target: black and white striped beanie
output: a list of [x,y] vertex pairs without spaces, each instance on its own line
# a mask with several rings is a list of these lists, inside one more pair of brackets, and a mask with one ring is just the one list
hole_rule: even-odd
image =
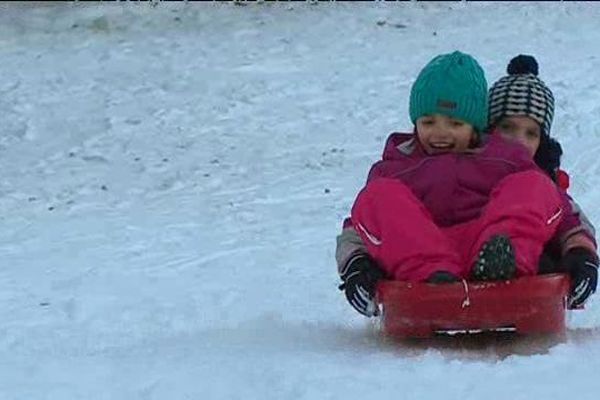
[[526,116],[531,118],[540,125],[543,134],[549,135],[554,113],[554,97],[550,89],[538,77],[538,64],[534,57],[527,55],[519,55],[511,60],[507,68],[508,76],[503,77],[493,84],[489,92],[489,125],[493,128],[503,117],[512,116]]

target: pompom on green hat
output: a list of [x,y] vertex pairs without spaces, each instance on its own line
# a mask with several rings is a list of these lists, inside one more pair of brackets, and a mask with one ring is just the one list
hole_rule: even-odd
[[484,72],[478,62],[471,56],[456,50],[455,52],[436,56],[421,70],[411,89],[409,111],[411,120],[415,125],[418,118],[426,115],[441,114],[470,123],[479,134],[486,129],[488,121],[488,87]]

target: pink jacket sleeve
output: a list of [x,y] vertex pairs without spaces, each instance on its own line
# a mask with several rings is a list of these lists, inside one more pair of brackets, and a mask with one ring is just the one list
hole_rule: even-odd
[[597,244],[595,238],[595,229],[575,201],[563,190],[559,189],[562,198],[563,218],[552,241],[556,245],[561,249],[561,254],[565,254],[569,250],[575,247],[582,247],[594,252],[597,252]]

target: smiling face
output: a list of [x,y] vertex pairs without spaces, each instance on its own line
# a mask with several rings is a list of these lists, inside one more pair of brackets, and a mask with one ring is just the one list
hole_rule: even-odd
[[439,114],[421,116],[416,122],[417,135],[423,147],[428,154],[436,154],[450,152],[463,152],[471,147],[476,138],[476,135],[472,125],[460,120]]
[[496,129],[506,138],[517,141],[525,146],[533,157],[539,147],[541,138],[541,129],[539,124],[531,118],[524,116],[509,116],[501,119],[496,125]]

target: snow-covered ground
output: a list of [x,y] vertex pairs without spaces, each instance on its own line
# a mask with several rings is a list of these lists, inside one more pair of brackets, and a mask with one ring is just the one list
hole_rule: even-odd
[[385,343],[374,326],[354,312],[338,291],[334,260],[335,236],[388,132],[410,128],[407,112],[409,87],[421,67],[434,55],[458,49],[477,56],[491,82],[503,75],[508,59],[522,52],[537,56],[542,77],[555,92],[557,106],[553,131],[565,148],[564,166],[572,175],[572,192],[596,225],[600,225],[600,55],[600,8],[592,3],[408,3],[254,4],[236,7],[233,3],[90,4],[0,4],[0,399],[401,399],[596,399],[600,388],[600,300],[594,298],[585,312],[571,313],[567,342],[549,344],[531,340],[486,345],[433,343],[429,346]]

